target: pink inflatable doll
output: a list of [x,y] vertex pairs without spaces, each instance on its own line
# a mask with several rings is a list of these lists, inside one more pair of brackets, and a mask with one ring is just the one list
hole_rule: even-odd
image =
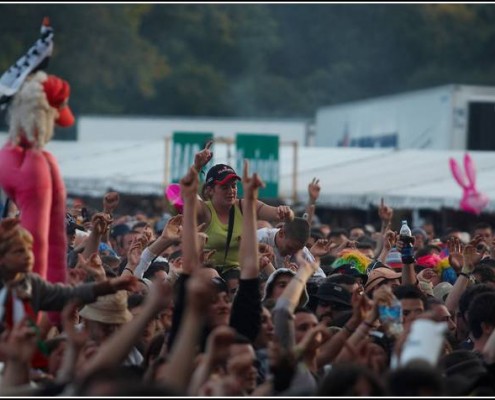
[[0,185],[9,198],[15,203],[19,210],[21,223],[34,237],[33,249],[35,260],[33,271],[51,282],[66,282],[66,263],[67,241],[65,231],[66,195],[65,186],[56,159],[44,147],[54,134],[54,126],[68,127],[74,123],[74,117],[68,105],[70,86],[65,80],[53,75],[49,75],[41,70],[51,53],[53,32],[45,19],[42,29],[42,36],[21,59],[16,62],[0,79],[0,91],[3,103],[8,105],[9,140],[0,151]]

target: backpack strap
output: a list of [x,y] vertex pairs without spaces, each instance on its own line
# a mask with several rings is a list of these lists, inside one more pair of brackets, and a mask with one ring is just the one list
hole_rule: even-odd
[[235,205],[232,205],[229,212],[228,229],[226,245],[225,249],[224,262],[225,262],[229,249],[232,236],[233,232],[234,223],[235,215]]

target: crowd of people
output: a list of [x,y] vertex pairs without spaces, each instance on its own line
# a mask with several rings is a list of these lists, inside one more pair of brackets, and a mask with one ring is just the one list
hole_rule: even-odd
[[[241,177],[230,165],[220,164],[204,170],[213,156],[208,142],[180,182],[183,210],[166,216],[120,214],[120,193],[110,192],[103,197],[100,209],[88,210],[81,204],[66,205],[65,185],[55,159],[43,146],[52,138],[54,126],[69,127],[75,122],[69,106],[70,83],[44,71],[53,48],[53,30],[44,19],[40,39],[0,77],[0,107],[9,106],[9,139],[0,151],[0,187],[8,199],[0,220],[0,395],[5,396],[349,396],[495,396],[495,237],[490,223],[478,221],[471,233],[452,228],[436,233],[431,223],[402,231],[392,208],[383,201],[377,211],[381,226],[331,226],[316,218],[320,185],[316,178],[309,183],[306,213],[298,216],[289,206],[271,206],[258,199],[263,177],[249,171],[249,163],[245,161]],[[241,200],[236,193],[241,184],[244,195]]]
[[[111,191],[103,197],[101,209],[82,216],[81,204],[65,209],[67,283],[51,283],[34,271],[33,237],[20,223],[15,206],[0,222],[0,321],[1,394],[31,396],[429,396],[495,396],[493,369],[495,358],[495,238],[490,224],[481,222],[469,233],[454,229],[436,233],[431,226],[413,227],[410,239],[399,235],[393,209],[383,201],[377,211],[382,224],[373,231],[367,226],[331,227],[316,218],[320,185],[316,179],[309,183],[307,212],[298,217],[289,206],[271,207],[258,199],[259,188],[263,187],[262,177],[250,173],[247,160],[240,177],[229,165],[217,164],[208,170],[203,185],[198,177],[212,156],[209,143],[195,158],[195,163],[179,183],[184,204],[182,214],[162,216],[119,215],[119,194]],[[412,246],[413,257],[405,257],[407,246]],[[236,195],[239,184],[243,189],[243,199]],[[59,318],[50,318],[50,312],[59,312]]]

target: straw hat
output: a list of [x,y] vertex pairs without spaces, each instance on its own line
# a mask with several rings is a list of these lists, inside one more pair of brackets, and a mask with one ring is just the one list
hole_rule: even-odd
[[80,310],[79,315],[85,319],[110,324],[122,324],[132,320],[132,315],[127,307],[127,298],[128,296],[126,291],[121,290],[113,294],[98,297],[96,302],[86,305]]

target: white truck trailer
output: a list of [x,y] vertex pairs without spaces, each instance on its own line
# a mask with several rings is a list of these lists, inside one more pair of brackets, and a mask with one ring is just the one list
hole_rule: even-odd
[[317,110],[316,115],[314,145],[336,147],[366,147],[406,149],[465,150],[495,150],[495,87],[451,84],[432,88],[323,107]]

